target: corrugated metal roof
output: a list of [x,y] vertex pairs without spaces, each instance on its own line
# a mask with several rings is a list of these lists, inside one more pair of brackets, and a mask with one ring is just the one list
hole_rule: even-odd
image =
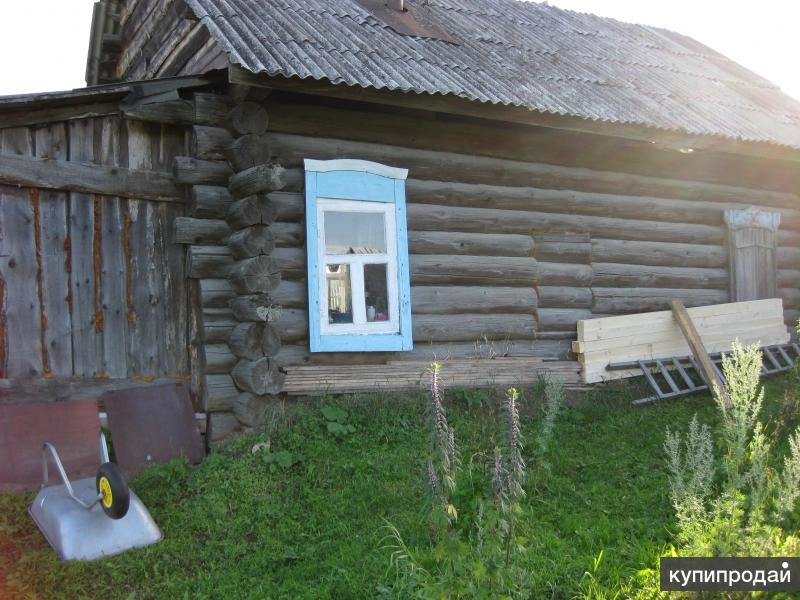
[[526,107],[532,110],[599,121],[641,125],[696,134],[772,143],[800,148],[800,103],[780,91],[777,86],[694,40],[674,32],[561,9],[548,5],[514,0],[406,0],[412,11],[424,11],[428,18],[456,38],[460,44],[399,35],[353,0],[186,0],[233,62],[254,73],[323,80],[355,86],[457,96],[475,101]]

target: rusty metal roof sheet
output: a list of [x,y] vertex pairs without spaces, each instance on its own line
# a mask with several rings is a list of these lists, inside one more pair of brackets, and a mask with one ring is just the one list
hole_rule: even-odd
[[456,39],[458,44],[398,34],[354,0],[186,0],[233,62],[254,73],[330,81],[335,84],[456,96],[475,101],[524,107],[530,110],[613,123],[635,124],[695,134],[765,142],[800,148],[800,103],[780,91],[777,86],[689,37],[659,28],[630,24],[532,2],[513,0],[406,0],[411,11],[425,11],[425,17]]

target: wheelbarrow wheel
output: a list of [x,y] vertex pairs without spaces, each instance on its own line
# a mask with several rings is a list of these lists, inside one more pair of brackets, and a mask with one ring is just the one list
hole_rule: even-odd
[[127,483],[118,466],[111,462],[106,462],[99,468],[96,478],[96,486],[98,493],[102,496],[100,500],[100,505],[104,512],[112,519],[121,519],[127,514],[130,502],[130,493]]

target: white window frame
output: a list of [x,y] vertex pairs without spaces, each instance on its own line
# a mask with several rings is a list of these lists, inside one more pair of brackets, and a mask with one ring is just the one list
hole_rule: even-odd
[[[389,203],[325,198],[318,198],[317,202],[319,286],[319,314],[320,330],[323,335],[365,335],[383,333],[400,333],[397,278],[398,265],[395,214],[395,206]],[[384,236],[386,243],[386,253],[376,254],[326,254],[325,215],[326,211],[382,214],[384,218]],[[351,301],[353,323],[329,323],[327,264],[349,264]],[[365,298],[364,268],[365,264],[387,264],[388,321],[368,321]]]

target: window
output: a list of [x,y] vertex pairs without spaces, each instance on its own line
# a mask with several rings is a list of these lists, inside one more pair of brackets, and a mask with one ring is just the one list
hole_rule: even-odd
[[311,352],[344,351],[399,351],[412,349],[410,297],[405,202],[405,179],[408,171],[360,160],[341,160],[319,161],[307,159],[305,163],[310,348]]

